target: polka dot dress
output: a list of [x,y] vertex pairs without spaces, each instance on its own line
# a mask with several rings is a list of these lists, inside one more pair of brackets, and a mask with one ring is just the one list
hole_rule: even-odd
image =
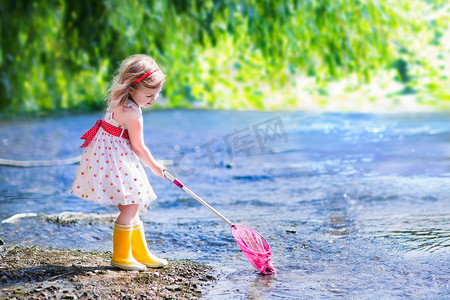
[[[112,135],[100,128],[96,135],[90,143],[85,149],[78,167],[71,193],[82,198],[96,203],[112,205],[120,205],[140,204],[140,212],[145,212],[150,202],[157,198],[149,182],[144,169],[137,156],[132,149],[129,140],[125,138]],[[112,125],[120,127],[120,125],[112,119],[112,113],[108,111],[105,116],[104,120]],[[139,107],[130,101],[125,104],[142,113]]]

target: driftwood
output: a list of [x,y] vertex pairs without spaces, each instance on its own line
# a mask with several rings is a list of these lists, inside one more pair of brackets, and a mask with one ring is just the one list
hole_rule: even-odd
[[50,160],[37,160],[27,161],[13,160],[0,158],[0,165],[10,166],[15,167],[28,167],[45,166],[49,166],[66,165],[75,164],[79,162],[81,158],[81,156],[76,157],[64,159]]
[[96,224],[103,223],[108,223],[112,222],[117,218],[117,214],[103,214],[93,213],[71,212],[62,212],[58,214],[28,213],[22,213],[16,214],[2,221],[3,224],[8,223],[16,223],[26,218],[35,218],[39,220],[55,223],[63,225],[82,223]]

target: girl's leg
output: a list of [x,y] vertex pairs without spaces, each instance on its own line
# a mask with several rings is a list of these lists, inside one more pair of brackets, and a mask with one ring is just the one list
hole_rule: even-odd
[[133,224],[133,231],[131,240],[132,250],[132,254],[135,259],[139,262],[149,267],[153,268],[157,268],[165,266],[168,264],[167,260],[158,257],[153,254],[148,248],[146,239],[145,235],[144,226],[143,222],[141,221],[138,214],[136,214]]
[[136,226],[141,224],[141,220],[140,219],[139,214],[136,214],[136,217],[134,218],[133,225]]
[[139,205],[119,205],[120,214],[116,220],[114,227],[113,242],[113,254],[111,259],[111,263],[113,266],[127,270],[145,270],[146,266],[138,262],[132,255],[132,242],[133,224],[139,208]]
[[116,220],[116,223],[120,225],[133,225],[136,217],[139,218],[137,213],[139,209],[139,204],[132,204],[130,205],[118,205],[118,206],[120,213]]

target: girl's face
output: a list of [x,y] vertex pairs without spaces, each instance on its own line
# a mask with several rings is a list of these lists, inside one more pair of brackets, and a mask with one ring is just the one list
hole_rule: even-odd
[[142,107],[147,108],[154,102],[158,99],[161,91],[161,88],[151,89],[152,88],[147,88],[140,86],[142,87],[136,88],[138,89],[132,88],[130,90],[130,94],[135,103]]

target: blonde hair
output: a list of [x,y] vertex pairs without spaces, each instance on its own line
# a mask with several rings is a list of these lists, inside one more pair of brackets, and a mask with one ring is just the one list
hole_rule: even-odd
[[154,59],[150,56],[142,54],[137,54],[129,57],[122,61],[115,75],[107,92],[106,97],[109,109],[113,110],[124,105],[130,96],[129,97],[130,88],[137,88],[142,87],[155,89],[158,88],[162,88],[165,82],[165,75],[162,70],[159,70],[132,86],[132,83],[141,77],[146,73],[153,70],[160,69],[160,68]]

